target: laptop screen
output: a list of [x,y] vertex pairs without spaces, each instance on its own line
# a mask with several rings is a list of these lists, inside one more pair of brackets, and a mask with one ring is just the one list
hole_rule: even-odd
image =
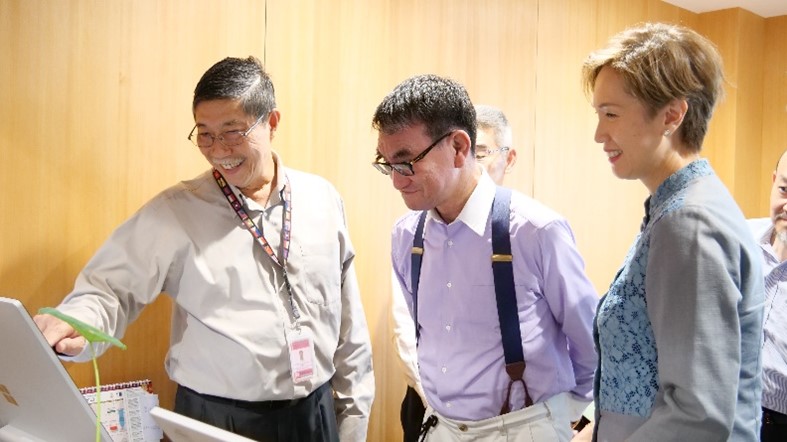
[[[84,442],[96,440],[95,415],[20,301],[10,298],[0,297],[0,441],[43,441]],[[111,442],[111,438],[102,426],[101,441]]]

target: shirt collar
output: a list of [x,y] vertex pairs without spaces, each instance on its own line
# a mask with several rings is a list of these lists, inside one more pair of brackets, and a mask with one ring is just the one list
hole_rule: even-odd
[[772,262],[776,264],[781,263],[775,253],[771,241],[773,233],[773,224],[770,218],[763,218],[748,222],[755,223],[756,227],[752,232],[758,244],[766,254]]
[[656,214],[661,212],[672,198],[688,186],[690,182],[702,177],[713,175],[713,171],[707,159],[697,159],[682,168],[674,173],[669,177],[657,188],[655,193],[647,198],[646,205],[647,215],[646,222]]
[[[475,188],[467,202],[454,222],[462,222],[479,236],[484,234],[496,191],[496,185],[486,171],[482,169],[482,173]],[[430,209],[427,217],[441,223],[444,223],[435,209]]]
[[[762,245],[766,245],[770,246],[771,242],[771,237],[773,233],[773,224],[769,218],[764,218],[763,221],[756,231],[753,232],[758,243]],[[767,223],[765,222],[767,219]]]

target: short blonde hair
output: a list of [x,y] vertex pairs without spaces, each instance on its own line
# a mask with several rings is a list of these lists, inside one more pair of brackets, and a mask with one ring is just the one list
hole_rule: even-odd
[[646,23],[626,30],[612,37],[606,47],[590,54],[582,65],[582,80],[585,93],[592,94],[598,74],[604,66],[609,66],[623,77],[625,90],[644,104],[652,116],[674,99],[685,99],[688,104],[688,110],[677,133],[692,152],[700,152],[716,102],[723,97],[723,85],[724,77],[721,57],[713,44],[698,33],[685,27],[660,23]]

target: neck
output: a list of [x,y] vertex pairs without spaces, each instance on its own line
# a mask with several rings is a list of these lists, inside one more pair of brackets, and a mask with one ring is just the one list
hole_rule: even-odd
[[272,172],[262,176],[251,185],[244,187],[239,187],[239,189],[243,195],[253,200],[264,207],[267,206],[272,189],[276,188],[278,175],[277,170],[277,166],[275,162],[272,162],[271,167],[267,167],[264,169]]
[[652,175],[643,180],[651,195],[655,193],[659,186],[673,174],[694,161],[700,158],[699,153],[693,153],[681,154],[678,152],[674,152],[674,154],[669,156],[659,165],[655,168]]
[[478,183],[482,171],[479,168],[478,171],[469,176],[459,176],[460,182],[465,183],[465,185],[459,188],[448,201],[434,208],[446,224],[450,224],[458,217]]
[[778,232],[774,231],[771,237],[771,243],[773,251],[776,256],[780,262],[787,260],[787,231]]

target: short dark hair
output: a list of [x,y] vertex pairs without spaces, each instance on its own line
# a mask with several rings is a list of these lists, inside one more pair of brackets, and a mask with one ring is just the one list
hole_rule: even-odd
[[386,134],[392,134],[414,124],[424,124],[429,136],[436,138],[453,129],[462,129],[469,135],[471,142],[471,153],[475,153],[476,125],[476,116],[474,107],[465,88],[460,84],[450,79],[429,74],[410,77],[398,85],[383,100],[377,107],[372,122],[373,128]]
[[243,109],[247,114],[257,118],[267,115],[276,107],[274,88],[272,81],[257,58],[250,56],[245,59],[228,57],[211,66],[203,75],[195,87],[192,109],[193,113],[198,104],[204,101],[222,99],[236,99],[241,101]]

